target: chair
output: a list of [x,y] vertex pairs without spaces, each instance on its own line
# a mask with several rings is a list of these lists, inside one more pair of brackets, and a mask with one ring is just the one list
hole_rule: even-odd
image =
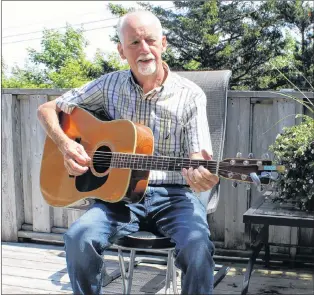
[[[208,98],[207,113],[213,148],[213,158],[218,161],[222,160],[225,134],[227,107],[227,92],[231,71],[227,70],[219,71],[206,71],[184,72],[178,72],[176,73],[194,82],[202,88]],[[170,283],[172,283],[174,293],[178,295],[176,279],[176,268],[174,264],[174,256],[173,258],[174,245],[169,238],[155,234],[151,232],[146,232],[140,231],[118,240],[115,245],[118,249],[118,253],[120,268],[123,284],[124,294],[130,294],[131,290],[134,267],[144,260],[135,260],[136,251],[149,251],[167,253],[167,267],[165,285],[165,293],[167,294],[170,289]],[[219,201],[219,183],[211,190],[198,195],[206,208],[208,214],[215,212]],[[214,275],[214,288],[223,279],[228,272],[229,268],[225,266],[220,266],[216,265],[215,271],[219,271]],[[130,250],[130,259],[128,268],[124,265],[123,250]]]

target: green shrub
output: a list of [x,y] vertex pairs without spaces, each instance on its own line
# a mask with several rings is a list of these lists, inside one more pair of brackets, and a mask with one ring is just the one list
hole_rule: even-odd
[[284,202],[289,201],[295,202],[298,207],[303,210],[314,210],[314,129],[314,119],[303,115],[304,119],[301,124],[284,128],[283,133],[278,135],[273,145],[270,146],[270,150],[274,153],[276,161],[281,165],[285,165],[287,169],[278,183],[279,199]]

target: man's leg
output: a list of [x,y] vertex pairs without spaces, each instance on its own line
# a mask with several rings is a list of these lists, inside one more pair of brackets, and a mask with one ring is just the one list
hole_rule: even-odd
[[64,236],[68,272],[74,294],[100,294],[103,273],[105,269],[104,260],[102,256],[104,250],[110,246],[114,238],[118,238],[138,230],[138,217],[126,206],[124,202],[112,203],[97,202],[86,213],[73,223]]
[[210,233],[206,217],[206,211],[204,207],[197,197],[188,189],[183,187],[155,187],[155,193],[151,198],[150,202],[151,206],[149,212],[158,229],[165,235],[170,237],[175,242],[176,246],[175,252],[176,256],[175,265],[182,270],[184,279],[182,283],[182,294],[212,294],[214,277],[214,263],[213,258],[214,250],[214,246],[210,238]]

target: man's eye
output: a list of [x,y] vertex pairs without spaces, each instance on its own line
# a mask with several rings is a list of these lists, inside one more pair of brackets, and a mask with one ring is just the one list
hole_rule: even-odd
[[132,44],[136,44],[135,45],[139,43],[138,41],[133,41]]

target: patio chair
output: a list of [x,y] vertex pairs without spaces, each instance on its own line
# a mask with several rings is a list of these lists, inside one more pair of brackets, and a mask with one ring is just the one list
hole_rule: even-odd
[[[134,267],[144,261],[135,259],[136,251],[141,251],[160,252],[167,253],[167,267],[165,283],[165,293],[167,294],[170,290],[170,285],[172,281],[173,293],[178,294],[176,279],[177,276],[173,253],[174,251],[174,245],[169,238],[151,232],[141,231],[125,237],[116,241],[115,245],[118,249],[118,253],[120,268],[123,284],[123,290],[124,294],[130,294],[131,291]],[[214,160],[221,160],[223,156],[223,151],[225,135],[227,107],[227,92],[231,71],[227,70],[219,71],[205,71],[183,72],[176,72],[181,76],[185,77],[194,82],[202,88],[206,95],[208,100],[207,108],[207,112],[213,149],[213,156]],[[217,185],[211,190],[200,194],[200,198],[206,208],[208,214],[215,212],[219,201],[219,185]],[[223,279],[229,270],[227,266],[216,265],[215,271],[217,271],[214,277],[214,288]],[[130,251],[130,258],[128,268],[124,263],[123,250]]]

